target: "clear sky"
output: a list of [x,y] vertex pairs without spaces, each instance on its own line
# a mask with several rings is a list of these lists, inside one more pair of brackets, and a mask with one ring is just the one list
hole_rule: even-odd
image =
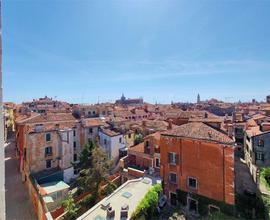
[[263,100],[270,92],[270,0],[182,0],[119,0],[115,1],[99,0],[4,0],[2,10],[3,32],[3,63],[4,85],[4,100],[18,102],[29,100],[46,95],[62,100],[79,103],[93,103],[99,101],[111,101],[120,97],[122,93],[131,98],[142,96],[146,101],[153,102],[168,103],[172,101],[195,101],[199,92],[202,99],[216,98],[228,101],[249,100],[253,98]]

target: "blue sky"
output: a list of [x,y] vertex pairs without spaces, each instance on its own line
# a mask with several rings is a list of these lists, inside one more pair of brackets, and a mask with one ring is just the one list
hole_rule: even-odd
[[119,0],[115,1],[91,0],[5,0],[3,4],[2,14],[3,28],[3,63],[4,85],[4,101],[21,102],[46,95],[71,102],[82,103],[94,103],[98,101],[112,101],[124,94],[128,97],[137,97],[142,96],[146,101],[153,102],[168,103],[172,101],[195,101],[198,92],[202,99],[216,98],[229,101],[248,100],[255,98],[262,101],[270,91],[270,1],[266,0],[251,1],[247,0],[189,0],[185,1],[177,0],[155,0]]

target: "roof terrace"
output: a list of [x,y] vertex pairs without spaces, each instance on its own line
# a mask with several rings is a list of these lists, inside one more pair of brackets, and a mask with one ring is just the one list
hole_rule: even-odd
[[147,177],[143,177],[138,179],[130,180],[125,183],[117,189],[110,195],[102,200],[77,219],[80,220],[103,220],[107,219],[107,209],[103,207],[110,206],[115,210],[115,214],[114,219],[121,219],[121,208],[124,206],[128,206],[128,215],[127,219],[131,218],[131,215],[136,208],[138,204],[143,198],[150,188],[157,183],[161,183],[159,179],[152,179]]

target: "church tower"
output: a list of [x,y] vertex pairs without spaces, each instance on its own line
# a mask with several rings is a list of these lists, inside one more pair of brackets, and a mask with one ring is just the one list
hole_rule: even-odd
[[201,101],[200,98],[200,94],[198,94],[197,99],[197,103],[198,105]]

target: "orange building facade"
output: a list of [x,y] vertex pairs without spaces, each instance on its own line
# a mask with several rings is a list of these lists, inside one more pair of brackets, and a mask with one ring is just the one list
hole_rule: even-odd
[[165,193],[172,204],[177,203],[176,191],[179,189],[190,194],[196,194],[202,196],[231,205],[235,205],[234,178],[235,180],[234,169],[234,148],[232,143],[220,143],[211,139],[207,140],[191,137],[173,135],[166,133],[168,134],[162,134],[160,141],[160,174],[163,179],[163,184]]

